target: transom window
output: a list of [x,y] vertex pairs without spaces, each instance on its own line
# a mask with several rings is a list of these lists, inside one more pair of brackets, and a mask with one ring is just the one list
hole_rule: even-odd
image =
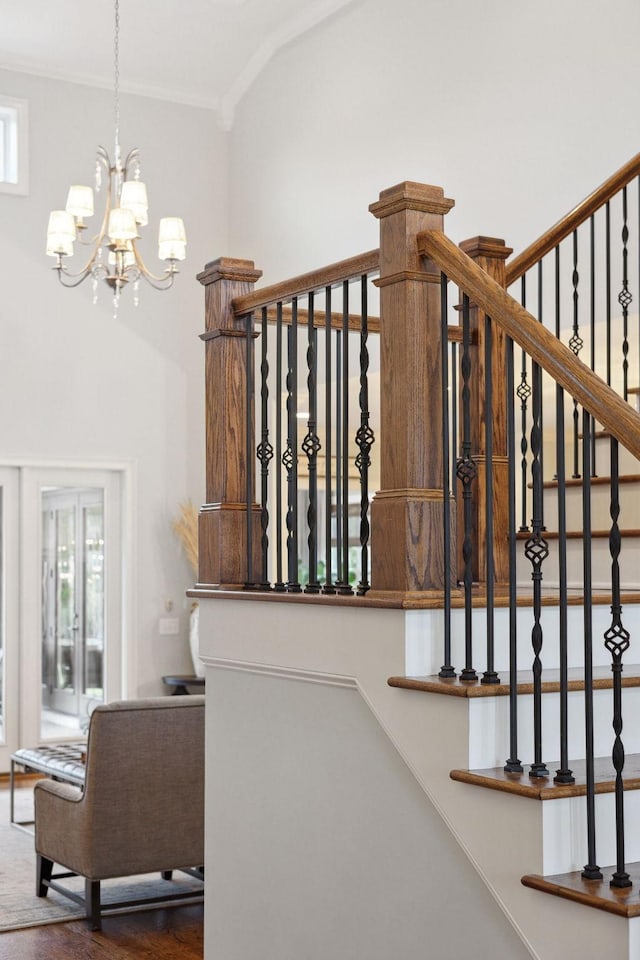
[[27,153],[28,135],[28,101],[11,98],[0,94],[0,192],[28,194],[28,157]]

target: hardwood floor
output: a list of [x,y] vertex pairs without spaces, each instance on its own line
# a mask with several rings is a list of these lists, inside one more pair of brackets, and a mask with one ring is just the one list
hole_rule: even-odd
[[[144,911],[104,917],[102,932],[93,932],[85,921],[74,921],[47,925],[0,933],[0,960],[117,960],[203,960],[203,904]],[[0,791],[5,801],[8,791],[8,777],[0,775]],[[20,786],[32,788],[36,777],[19,777]]]
[[141,960],[145,958],[156,960],[200,960],[203,956],[203,905],[161,909],[104,918],[102,932],[93,932],[84,921],[73,921],[0,933],[0,960],[61,960]]

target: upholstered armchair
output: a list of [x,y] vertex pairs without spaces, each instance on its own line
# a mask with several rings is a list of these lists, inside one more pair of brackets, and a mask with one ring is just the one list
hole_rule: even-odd
[[[102,915],[128,905],[123,903],[101,905],[101,880],[157,872],[167,881],[167,895],[148,901],[150,905],[178,899],[202,900],[202,892],[176,894],[171,891],[172,870],[184,870],[203,879],[204,845],[204,696],[175,696],[113,703],[97,707],[92,714],[89,728],[85,788],[50,780],[39,781],[35,788],[35,846],[37,857],[37,896],[46,896],[50,887],[83,904],[93,929],[100,929]],[[62,886],[57,879],[75,875],[85,877],[85,898]],[[69,872],[53,874],[54,863],[63,866]]]

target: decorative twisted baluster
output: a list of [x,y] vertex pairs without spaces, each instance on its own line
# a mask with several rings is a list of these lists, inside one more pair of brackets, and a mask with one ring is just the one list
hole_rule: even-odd
[[[528,450],[527,433],[527,413],[528,401],[531,395],[531,388],[527,380],[527,358],[523,349],[522,355],[520,383],[517,388],[516,393],[521,403],[521,441],[520,445],[521,455],[521,519],[520,532],[527,532],[529,528],[527,518],[527,454]],[[526,308],[526,273],[521,280],[521,305]]]
[[533,396],[532,409],[533,421],[530,440],[532,459],[531,467],[533,491],[533,511],[531,535],[527,540],[525,546],[525,555],[532,565],[533,599],[533,609],[534,623],[532,630],[532,647],[534,655],[533,667],[534,749],[534,761],[530,769],[530,777],[548,777],[548,770],[542,759],[542,688],[541,688],[543,632],[541,621],[542,599],[542,565],[549,553],[548,544],[542,533],[542,510],[543,484],[540,457],[542,445],[542,433],[540,424],[542,399],[541,372],[539,367],[535,362],[532,367]]
[[506,401],[507,423],[508,461],[509,542],[509,705],[510,727],[510,754],[504,765],[505,772],[523,773],[523,767],[518,755],[517,654],[517,597],[516,564],[517,560],[516,509],[515,413],[514,384],[514,348],[513,339],[506,337]]
[[[578,237],[577,230],[573,231],[573,270],[572,274],[573,300],[573,316],[572,335],[567,344],[577,358],[584,344],[579,332],[579,283],[578,260]],[[573,449],[574,467],[572,476],[575,480],[580,477],[579,464],[579,421],[578,402],[574,397],[573,402]]]
[[448,278],[442,273],[441,278],[441,355],[442,377],[442,423],[443,445],[443,532],[444,576],[443,643],[444,663],[439,672],[441,678],[457,676],[451,662],[451,581],[452,577],[451,564],[451,511],[450,466],[449,392],[448,319]]
[[287,488],[288,492],[286,521],[287,535],[287,555],[288,577],[286,587],[288,592],[296,593],[301,591],[298,575],[298,555],[297,462],[297,333],[298,327],[297,306],[297,298],[292,299],[292,320],[288,332],[288,369],[286,379],[287,398],[286,402],[287,418],[287,445],[282,458],[282,462],[287,472]]
[[602,873],[596,861],[595,775],[594,743],[593,665],[592,578],[591,535],[591,479],[590,460],[592,421],[590,414],[583,407],[583,450],[582,526],[584,538],[583,549],[583,591],[584,678],[585,748],[586,804],[588,863],[583,868],[582,875],[583,879],[602,879]]
[[628,310],[633,298],[629,290],[628,277],[628,241],[629,237],[627,201],[627,187],[625,186],[622,191],[623,219],[622,236],[622,270],[623,274],[622,289],[618,296],[618,302],[622,308],[623,318],[622,368],[623,372],[623,396],[626,401],[628,397],[628,355],[629,351],[628,332]]
[[[282,445],[282,401],[283,331],[283,306],[280,300],[276,306],[276,375],[275,394],[277,398],[276,409],[276,423],[275,454],[277,465],[284,464]],[[276,592],[284,592],[286,588],[283,576],[283,552],[282,495],[282,471],[279,465],[276,471],[276,580],[273,587]]]
[[609,538],[609,544],[611,557],[612,587],[611,624],[604,636],[606,648],[612,656],[613,690],[613,728],[615,736],[612,754],[612,759],[616,775],[615,783],[616,849],[617,854],[616,869],[610,882],[613,887],[623,888],[631,886],[631,880],[625,867],[624,812],[624,797],[623,772],[625,757],[621,735],[623,726],[622,711],[622,675],[623,669],[622,658],[630,644],[630,635],[623,625],[620,586],[619,556],[621,548],[621,536],[618,522],[620,510],[619,497],[618,441],[611,437],[611,493],[610,514],[612,523]]
[[307,382],[309,402],[309,416],[306,434],[302,443],[302,449],[308,459],[309,489],[309,505],[307,513],[308,529],[309,569],[308,582],[304,592],[316,594],[320,592],[320,584],[318,580],[317,545],[317,457],[322,445],[316,431],[317,425],[317,331],[314,324],[314,292],[308,294],[308,313]]
[[331,459],[333,438],[332,437],[332,393],[331,386],[333,377],[332,360],[332,326],[331,322],[332,314],[332,286],[326,286],[325,291],[325,458],[325,582],[322,589],[323,594],[335,594],[336,590],[333,581],[332,558],[332,478]]
[[368,315],[367,274],[361,276],[361,319],[360,342],[360,390],[359,395],[360,417],[360,425],[356,433],[355,442],[359,449],[355,463],[360,475],[361,500],[360,511],[361,577],[357,587],[357,595],[364,595],[370,588],[368,577],[368,545],[370,533],[369,511],[368,472],[371,465],[370,452],[375,439],[374,432],[370,425],[368,386],[369,353],[368,348]]
[[472,535],[473,521],[472,485],[477,475],[476,464],[471,455],[470,389],[469,385],[471,370],[469,308],[469,299],[466,293],[463,297],[463,333],[461,365],[462,385],[461,395],[462,407],[463,433],[461,456],[457,461],[456,474],[462,486],[464,536],[462,550],[464,568],[463,577],[465,605],[465,666],[460,675],[460,680],[471,681],[477,680],[477,674],[472,664],[473,651],[472,636],[472,597],[473,571],[472,567],[473,549]]
[[268,350],[268,333],[267,308],[263,306],[261,317],[261,438],[256,451],[258,460],[261,465],[261,542],[262,564],[262,577],[260,585],[261,589],[270,589],[270,583],[268,577],[268,549],[269,545],[268,532],[269,521],[268,500],[268,487],[269,465],[274,455],[273,447],[269,439],[268,414],[268,399],[269,395],[268,382],[269,373]]

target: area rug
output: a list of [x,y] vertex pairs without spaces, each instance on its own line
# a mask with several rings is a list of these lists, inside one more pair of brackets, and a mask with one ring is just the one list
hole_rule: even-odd
[[[82,908],[55,891],[50,889],[46,898],[35,896],[35,856],[33,835],[10,825],[8,790],[0,790],[0,932],[78,919],[84,916]],[[170,893],[202,891],[202,883],[187,875],[174,872],[172,881],[166,881],[156,874],[147,876],[105,881],[102,886],[102,900],[105,905],[125,899],[138,899]],[[32,806],[32,790],[16,791],[16,817],[21,820],[29,817]],[[83,893],[84,882],[80,877],[62,881],[79,893]]]

